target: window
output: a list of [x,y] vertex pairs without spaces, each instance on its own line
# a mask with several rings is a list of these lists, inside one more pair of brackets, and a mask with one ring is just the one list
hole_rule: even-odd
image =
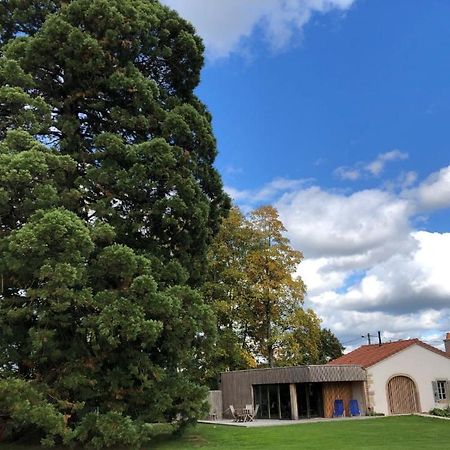
[[433,386],[434,397],[436,402],[444,401],[448,401],[449,397],[449,384],[447,380],[437,380],[432,382]]
[[446,400],[447,398],[447,391],[446,389],[447,385],[447,381],[439,380],[438,379],[437,384],[438,400]]

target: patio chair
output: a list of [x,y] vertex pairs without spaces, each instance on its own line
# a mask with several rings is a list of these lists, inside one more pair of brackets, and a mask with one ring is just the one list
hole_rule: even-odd
[[359,407],[358,402],[356,399],[352,399],[349,403],[349,407],[350,415],[353,416],[360,416],[361,414]]
[[344,403],[342,399],[335,399],[334,404],[333,418],[334,417],[343,417],[345,416]]
[[229,408],[230,411],[233,419],[233,421],[237,422],[239,418],[238,419],[238,415],[233,405],[230,405]]
[[258,403],[254,409],[252,408],[250,413],[247,414],[247,420],[250,421],[254,421],[258,413],[259,408],[259,404]]

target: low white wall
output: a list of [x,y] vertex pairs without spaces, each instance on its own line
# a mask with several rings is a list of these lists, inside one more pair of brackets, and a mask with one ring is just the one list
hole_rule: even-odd
[[411,378],[415,382],[418,393],[421,412],[426,412],[436,407],[446,407],[450,403],[446,402],[435,403],[432,382],[437,379],[444,380],[450,380],[450,359],[437,354],[418,345],[414,344],[406,349],[368,368],[368,381],[369,401],[370,405],[375,412],[382,413],[389,415],[389,408],[387,394],[387,384],[390,378],[397,375],[405,375]]

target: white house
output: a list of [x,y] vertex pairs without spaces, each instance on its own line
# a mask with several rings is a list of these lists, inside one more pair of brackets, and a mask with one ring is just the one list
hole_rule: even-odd
[[436,407],[442,408],[449,406],[450,392],[450,333],[447,333],[444,352],[417,339],[413,339],[374,345],[364,345],[349,353],[330,362],[331,365],[359,365],[365,368],[367,372],[366,401],[368,410],[388,415],[417,412],[426,412]]

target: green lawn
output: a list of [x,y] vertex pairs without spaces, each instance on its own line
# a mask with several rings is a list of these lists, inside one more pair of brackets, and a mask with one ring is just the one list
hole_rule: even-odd
[[400,449],[420,449],[424,450],[433,449],[450,449],[450,421],[418,417],[404,416],[373,419],[368,420],[342,421],[292,425],[263,428],[244,428],[208,425],[199,425],[180,440],[161,444],[153,447],[158,450],[187,449],[198,449],[242,450],[249,449],[274,450],[303,449],[362,450],[385,449],[393,450]]
[[[321,449],[344,450],[405,449],[419,449],[423,450],[434,449],[444,450],[450,448],[450,421],[418,417],[406,416],[363,420],[327,422],[306,424],[298,424],[261,428],[246,428],[201,424],[187,432],[182,438],[153,442],[149,449],[155,450],[194,449],[242,450],[251,449],[272,450],[297,449],[306,450]],[[0,444],[0,450],[34,450],[40,447],[5,444]]]

